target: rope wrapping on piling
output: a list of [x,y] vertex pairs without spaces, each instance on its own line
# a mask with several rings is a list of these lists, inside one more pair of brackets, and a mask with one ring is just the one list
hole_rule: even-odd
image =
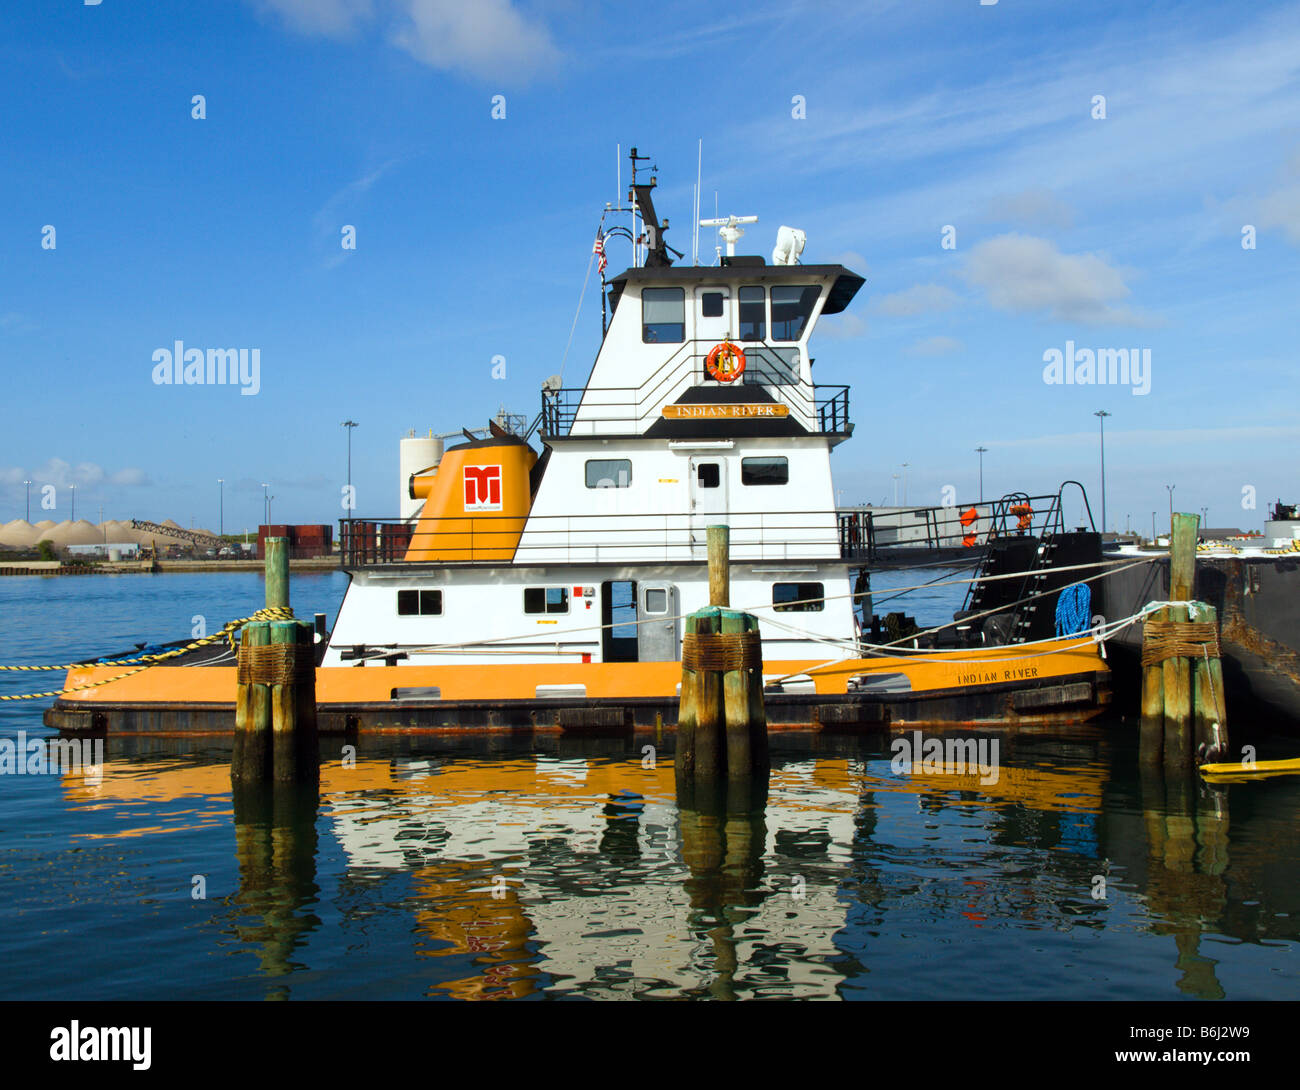
[[1144,625],[1142,663],[1144,667],[1158,664],[1173,658],[1199,658],[1205,655],[1214,658],[1221,658],[1221,647],[1217,625],[1213,622],[1192,622],[1147,620]]
[[237,683],[242,684],[289,685],[312,678],[315,670],[313,647],[295,644],[271,644],[259,646],[246,646],[241,640],[237,661]]
[[759,633],[751,631],[731,634],[684,633],[682,644],[682,667],[693,672],[762,669],[761,641]]

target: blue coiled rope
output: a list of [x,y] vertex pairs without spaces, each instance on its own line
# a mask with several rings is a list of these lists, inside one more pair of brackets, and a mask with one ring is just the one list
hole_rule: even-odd
[[1075,583],[1064,588],[1059,594],[1056,612],[1056,633],[1057,637],[1078,635],[1087,631],[1091,622],[1091,611],[1090,607],[1091,593],[1089,586],[1082,583]]

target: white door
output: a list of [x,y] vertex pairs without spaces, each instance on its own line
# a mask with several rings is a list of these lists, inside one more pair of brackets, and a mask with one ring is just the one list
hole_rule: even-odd
[[638,661],[676,661],[680,656],[680,638],[679,605],[677,589],[674,585],[661,583],[640,583],[638,587]]
[[717,343],[731,339],[731,290],[726,286],[696,287],[695,294],[695,338],[701,343],[696,346],[697,353],[703,357]]
[[707,559],[707,526],[728,521],[728,459],[719,454],[698,454],[689,458],[690,532],[693,559]]

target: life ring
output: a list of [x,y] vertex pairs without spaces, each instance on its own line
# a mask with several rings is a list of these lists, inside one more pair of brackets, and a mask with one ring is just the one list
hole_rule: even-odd
[[709,375],[717,381],[727,383],[737,380],[745,371],[746,361],[743,349],[731,342],[723,341],[713,347],[706,357],[706,369]]

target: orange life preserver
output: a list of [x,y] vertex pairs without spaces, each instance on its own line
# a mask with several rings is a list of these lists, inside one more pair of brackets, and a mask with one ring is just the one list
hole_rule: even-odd
[[744,351],[737,345],[728,341],[723,341],[713,347],[707,355],[705,363],[708,374],[717,381],[727,383],[733,382],[743,374],[746,363]]

